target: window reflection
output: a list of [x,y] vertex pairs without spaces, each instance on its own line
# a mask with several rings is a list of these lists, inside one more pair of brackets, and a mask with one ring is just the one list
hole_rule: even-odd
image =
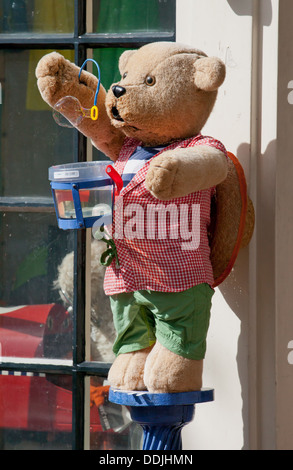
[[[54,164],[73,161],[73,146],[74,130],[62,128],[56,124],[52,116],[52,112],[48,105],[43,101],[37,88],[37,83],[35,75],[35,69],[39,59],[49,51],[31,50],[9,50],[1,49],[0,54],[0,79],[2,86],[2,103],[0,107],[0,130],[1,134],[0,149],[0,196],[11,197],[37,196],[52,197],[48,180],[48,168]],[[59,51],[67,58],[72,59],[72,51]]]
[[[91,360],[95,361],[110,362],[114,361],[114,355],[112,350],[112,346],[114,342],[115,336],[112,313],[110,308],[109,297],[105,295],[103,287],[104,273],[105,268],[99,262],[101,254],[105,248],[104,242],[93,241],[91,245]],[[64,306],[70,311],[73,304],[73,271],[74,255],[72,251],[71,253],[65,255],[58,267],[58,274],[55,282],[55,286],[58,291]]]
[[68,33],[73,32],[74,26],[74,2],[71,0],[17,0],[12,2],[11,0],[0,0],[0,33],[22,33],[26,32],[45,33]]
[[95,0],[93,3],[93,31],[99,33],[123,33],[159,31],[164,32],[174,31],[174,12],[175,0]]
[[44,374],[28,372],[18,372],[0,371],[0,449],[5,450],[71,450],[72,408],[72,390],[56,384],[66,378],[65,376],[48,376]]
[[103,379],[96,377],[92,377],[90,384],[90,450],[124,450],[126,449],[137,450],[141,449],[142,433],[141,427],[137,424],[132,422],[129,411],[126,407],[109,402],[108,397],[109,386],[104,384]]
[[116,82],[120,80],[121,78],[118,66],[119,59],[121,55],[126,49],[124,48],[102,48],[98,49],[93,49],[93,58],[99,63],[101,71],[101,79],[102,83],[106,90],[110,89],[111,84]]
[[[71,450],[72,434],[72,380],[70,375],[60,375],[0,370],[0,450]],[[98,450],[141,449],[142,431],[140,426],[132,422],[129,412],[126,407],[108,402],[108,392],[109,386],[104,383],[104,379],[97,377],[92,377],[90,384],[90,420],[88,424],[90,431],[90,450]]]
[[[119,58],[126,49],[119,47],[113,48],[112,46],[107,48],[103,48],[88,50],[88,57],[91,57],[98,62],[100,67],[101,73],[101,81],[106,91],[109,90],[110,86],[121,79],[120,73],[118,67]],[[93,146],[92,151],[93,160],[105,160],[108,158],[101,152],[94,147]],[[127,49],[131,49],[130,47]]]
[[62,304],[58,292],[54,287],[58,266],[68,251],[72,249],[73,242],[72,233],[59,230],[56,221],[55,213],[2,212],[0,216],[0,345],[2,356],[17,357],[31,357],[70,358],[72,347],[72,332],[71,315]]
[[[48,179],[48,167],[73,161],[74,143],[74,131],[57,126],[52,117],[52,111],[41,98],[36,82],[35,69],[39,59],[50,50],[38,50],[35,43],[30,51],[26,41],[30,42],[40,34],[51,34],[55,41],[67,37],[58,51],[73,62],[77,37],[73,41],[75,1],[68,0],[0,0],[0,38],[3,46],[0,52],[0,135],[0,360],[14,363],[14,371],[5,370],[3,362],[0,368],[0,449],[14,450],[70,450],[72,446],[72,419],[75,412],[72,408],[72,375],[18,371],[18,358],[27,365],[27,369],[35,370],[34,365],[51,359],[51,363],[71,363],[72,349],[73,260],[73,231],[61,231],[57,225]],[[107,33],[174,32],[174,14],[175,0],[88,0],[84,3],[87,9],[88,32]],[[90,430],[90,449],[141,449],[141,427],[132,422],[127,408],[108,402],[108,384],[101,377],[91,377],[89,389],[87,376],[86,402],[90,408],[86,425]],[[91,309],[91,361],[109,362],[113,360],[112,346],[115,334],[108,300],[103,291],[103,268],[97,265],[103,245],[92,243]],[[119,78],[118,59],[124,49],[102,47],[93,51],[93,56],[103,67],[102,81],[106,88]],[[8,36],[24,42],[23,47],[4,47]],[[95,150],[93,158],[106,158]],[[79,43],[82,52],[86,52],[86,44]],[[83,18],[75,18],[77,24],[83,23]],[[72,50],[64,50],[69,44],[70,37]],[[90,11],[94,16],[90,22]],[[81,406],[77,399],[76,408]]]
[[[72,231],[63,231],[58,228],[55,213],[2,212],[0,216],[0,243],[2,248],[0,255],[0,355],[10,357],[70,359],[72,352],[73,265],[74,261]],[[105,295],[103,287],[104,269],[98,260],[105,247],[103,242],[93,241],[91,262],[92,266],[91,283],[91,360],[111,363],[114,359],[112,348],[115,336],[112,314],[110,309],[109,298]]]

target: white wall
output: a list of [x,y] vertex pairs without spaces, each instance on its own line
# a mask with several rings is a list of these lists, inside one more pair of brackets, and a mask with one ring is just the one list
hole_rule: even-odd
[[275,222],[276,230],[276,254],[275,261],[276,283],[276,342],[275,346],[276,366],[276,443],[277,449],[293,449],[293,408],[292,404],[293,390],[293,364],[290,352],[292,348],[293,332],[293,316],[292,312],[293,298],[292,288],[293,276],[293,213],[292,209],[293,193],[293,112],[292,101],[288,99],[288,95],[292,88],[293,72],[293,36],[292,26],[293,4],[292,0],[279,0],[279,56],[278,79],[278,104],[277,113],[279,118],[277,124],[277,155],[275,168],[276,182],[276,218]]
[[[248,366],[248,323],[249,311],[248,249],[238,257],[233,273],[216,291],[213,301],[212,317],[208,338],[208,348],[205,362],[204,377],[204,386],[215,388],[215,402],[196,406],[195,420],[183,430],[183,444],[185,449],[240,449],[248,447]],[[217,103],[212,114],[203,131],[204,134],[211,135],[222,141],[228,150],[236,153],[249,177],[251,114],[252,11],[252,4],[250,0],[245,2],[245,7],[241,10],[244,14],[237,15],[227,0],[177,0],[177,41],[192,45],[202,50],[211,56],[218,56],[226,63],[227,77],[219,92]]]
[[188,43],[204,50],[209,55],[218,55],[227,65],[227,78],[220,92],[216,107],[204,130],[222,141],[229,150],[235,153],[244,167],[247,178],[249,191],[256,210],[256,227],[249,249],[245,249],[238,258],[233,273],[217,290],[214,300],[204,377],[205,386],[215,387],[216,398],[214,403],[198,405],[194,421],[185,428],[183,435],[184,449],[227,449],[292,450],[293,446],[293,362],[292,358],[293,334],[293,222],[292,211],[293,189],[293,113],[292,109],[293,51],[293,0],[177,0],[177,41]]

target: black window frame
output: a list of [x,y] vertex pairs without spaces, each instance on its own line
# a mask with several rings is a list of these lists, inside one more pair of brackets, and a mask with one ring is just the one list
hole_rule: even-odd
[[[86,361],[85,348],[86,339],[85,312],[86,301],[85,297],[86,287],[86,228],[74,231],[74,288],[73,311],[73,350],[72,365],[57,364],[49,359],[38,363],[25,361],[7,362],[0,358],[0,370],[43,373],[48,374],[68,374],[72,376],[72,450],[83,450],[85,438],[85,377],[93,375],[106,378],[111,364],[100,362],[94,362]],[[94,47],[103,48],[111,47],[132,48],[137,48],[151,42],[160,41],[175,41],[176,33],[176,21],[174,25],[174,33],[162,32],[145,32],[121,34],[86,33],[86,0],[74,0],[74,34],[35,34],[31,33],[11,34],[0,34],[0,47],[7,49],[48,49],[53,48],[74,50],[75,63],[80,66],[87,57],[87,50]],[[74,131],[74,162],[83,162],[87,160],[87,139],[77,131]],[[53,210],[53,205],[42,204],[37,198],[32,198],[23,209],[27,211],[35,210],[37,206],[41,210]],[[0,211],[17,209],[20,205],[16,198],[11,202],[0,203]],[[174,21],[176,18],[176,2],[174,2]]]

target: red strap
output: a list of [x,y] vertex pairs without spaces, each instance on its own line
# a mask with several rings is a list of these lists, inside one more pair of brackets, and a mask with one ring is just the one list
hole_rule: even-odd
[[112,165],[108,165],[106,168],[106,171],[107,173],[114,182],[116,186],[117,190],[118,195],[119,194],[123,187],[123,181],[121,177],[117,171],[116,171]]
[[236,242],[229,261],[224,271],[215,281],[212,287],[215,287],[222,283],[230,273],[236,260],[240,247],[245,228],[246,217],[247,209],[247,189],[246,180],[245,176],[244,171],[239,161],[235,155],[230,152],[227,152],[228,157],[231,159],[235,167],[238,177],[241,198],[242,204],[239,227]]

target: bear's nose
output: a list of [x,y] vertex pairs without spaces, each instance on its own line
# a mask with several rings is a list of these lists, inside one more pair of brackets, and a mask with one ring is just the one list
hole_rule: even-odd
[[112,91],[115,97],[118,98],[122,96],[126,91],[127,90],[123,87],[117,85],[113,85],[115,86],[112,86]]

